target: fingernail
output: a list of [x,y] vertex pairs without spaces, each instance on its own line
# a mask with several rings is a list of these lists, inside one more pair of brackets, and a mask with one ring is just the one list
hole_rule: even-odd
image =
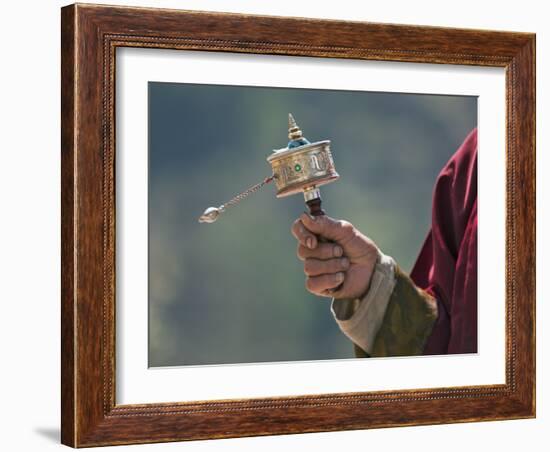
[[340,272],[336,274],[336,278],[337,282],[342,282],[344,279],[344,273]]
[[312,249],[313,247],[313,239],[310,237],[309,236],[306,240],[306,244],[308,248]]
[[333,249],[333,253],[334,257],[339,257],[343,255],[343,249],[339,246],[334,246]]
[[343,258],[342,260],[341,258],[341,262],[342,268],[347,269],[348,269],[350,263],[348,259],[347,258]]

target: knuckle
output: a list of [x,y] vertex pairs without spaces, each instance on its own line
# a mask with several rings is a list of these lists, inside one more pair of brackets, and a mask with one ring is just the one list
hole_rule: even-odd
[[297,255],[300,260],[304,260],[306,257],[306,248],[302,245],[299,243],[297,246]]
[[323,244],[323,246],[320,251],[321,255],[322,253],[322,258],[325,259],[332,258],[333,256],[333,249],[334,245],[330,244]]
[[326,253],[322,245],[318,243],[316,248],[312,250],[312,257],[314,257],[319,260],[323,261],[326,260]]
[[337,224],[340,229],[345,232],[349,232],[353,231],[354,228],[353,225],[349,222],[345,220],[338,220]]
[[340,271],[349,269],[350,263],[349,259],[344,257],[345,258],[341,258],[337,259],[338,264],[338,268]]
[[333,259],[329,259],[324,261],[323,260],[323,265],[322,269],[324,274],[329,274],[333,272],[334,272],[335,265],[334,264]]
[[339,228],[340,232],[340,243],[343,245],[347,244],[351,240],[358,235],[358,232],[352,224],[345,220],[340,220],[340,224]]
[[304,262],[304,270],[306,274],[310,274],[314,272],[316,268],[316,263],[314,260],[310,259],[306,259]]
[[307,238],[311,236],[311,235],[307,229],[302,225],[300,225],[298,229],[298,236],[304,244],[307,239]]

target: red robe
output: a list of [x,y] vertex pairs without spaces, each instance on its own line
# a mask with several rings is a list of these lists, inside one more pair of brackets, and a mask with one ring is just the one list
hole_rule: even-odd
[[424,348],[423,354],[469,353],[477,353],[477,129],[473,129],[438,176],[434,189],[431,228],[410,275],[416,285],[430,293],[437,300],[438,318]]

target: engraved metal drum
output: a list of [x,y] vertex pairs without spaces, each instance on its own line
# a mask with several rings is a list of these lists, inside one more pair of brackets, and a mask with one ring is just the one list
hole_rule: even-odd
[[266,159],[271,165],[277,190],[276,196],[279,198],[305,191],[313,187],[317,187],[337,180],[339,176],[335,169],[334,163],[330,149],[330,140],[325,140],[317,142],[310,143],[295,147],[276,150]]

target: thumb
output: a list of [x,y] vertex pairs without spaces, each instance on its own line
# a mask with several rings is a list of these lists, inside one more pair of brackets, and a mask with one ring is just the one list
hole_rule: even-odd
[[346,221],[336,220],[326,215],[323,215],[314,217],[307,214],[303,213],[300,218],[305,227],[310,231],[314,233],[322,236],[330,240],[338,242],[341,241],[353,233],[353,225]]

